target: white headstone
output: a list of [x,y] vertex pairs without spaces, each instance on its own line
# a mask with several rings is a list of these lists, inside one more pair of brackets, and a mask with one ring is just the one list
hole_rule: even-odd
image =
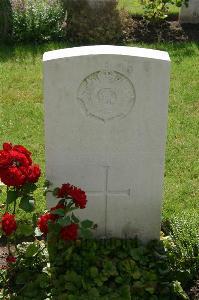
[[182,7],[180,11],[179,19],[180,23],[191,23],[195,24],[199,23],[199,0],[189,0],[188,6],[187,8],[184,4]]
[[[46,143],[46,177],[57,186],[64,182],[69,182],[84,189],[88,196],[88,203],[87,208],[80,211],[80,217],[90,219],[98,224],[96,236],[117,237],[132,237],[137,236],[144,241],[159,237],[160,229],[164,166],[164,158],[167,122],[170,59],[167,52],[139,48],[116,46],[90,46],[52,51],[44,54],[45,127]],[[48,198],[47,202],[49,207],[55,204],[56,199]]]

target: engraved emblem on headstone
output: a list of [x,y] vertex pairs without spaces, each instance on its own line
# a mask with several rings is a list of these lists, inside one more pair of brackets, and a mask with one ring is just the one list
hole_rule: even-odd
[[103,121],[107,121],[113,119],[117,117],[126,117],[133,107],[135,103],[136,96],[134,87],[132,82],[124,75],[116,71],[101,70],[93,73],[86,77],[81,83],[79,87],[77,97],[81,104],[87,116],[91,116]]

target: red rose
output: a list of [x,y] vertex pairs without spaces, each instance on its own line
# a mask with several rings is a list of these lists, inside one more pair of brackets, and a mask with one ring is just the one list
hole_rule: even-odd
[[27,172],[27,180],[31,183],[36,183],[38,180],[41,174],[41,171],[39,166],[37,165],[31,165],[33,166],[29,166]]
[[61,229],[60,234],[61,239],[66,240],[64,241],[71,240],[75,240],[77,239],[78,231],[78,225],[76,224],[71,224],[67,226],[66,226]]
[[13,147],[13,151],[14,150],[25,155],[29,162],[29,164],[32,164],[32,160],[30,156],[33,154],[24,147],[25,146],[20,145],[16,145]]
[[32,153],[23,146],[21,145],[15,145],[13,148],[13,150],[15,150],[24,154],[28,156],[31,156]]
[[21,186],[25,183],[26,179],[26,177],[22,172],[20,169],[15,166],[14,167],[10,167],[6,169],[2,172],[2,171],[0,172],[1,178],[1,180],[5,185],[10,186],[17,186],[17,187]]
[[12,158],[13,165],[16,165],[17,167],[21,166],[28,167],[30,164],[31,166],[31,163],[28,158],[27,158],[25,154],[19,152],[14,150],[12,150],[11,149],[10,154]]
[[81,189],[71,185],[68,182],[67,184],[63,184],[61,188],[58,189],[57,196],[59,198],[71,197],[73,200],[76,206],[82,209],[86,207],[87,200],[86,193],[82,190]]
[[0,171],[2,167],[3,169],[8,167],[10,166],[12,162],[12,158],[9,152],[8,151],[0,150]]
[[62,184],[61,188],[58,189],[57,196],[58,198],[62,198],[66,197],[70,194],[70,190],[71,191],[73,187],[68,183],[64,184]]
[[78,207],[82,209],[84,209],[86,206],[87,200],[86,193],[82,190],[80,188],[74,187],[75,188],[71,191],[70,195],[73,199],[74,203],[75,203],[76,207]]
[[53,207],[50,209],[51,211],[59,209],[65,209],[65,205],[60,203],[59,205],[59,203],[54,207]]
[[12,144],[8,142],[4,142],[6,143],[3,143],[3,150],[8,151],[12,150]]
[[24,171],[29,165],[29,161],[25,155],[19,152],[12,150],[10,151],[4,151],[4,153],[3,154],[1,150],[0,169],[0,176],[1,180],[5,185],[10,186],[21,186],[25,183],[26,179],[26,175]]
[[6,259],[7,263],[15,263],[16,262],[16,258],[14,256],[10,255],[9,256],[8,255]]
[[19,187],[23,185],[27,182],[33,183],[37,182],[39,177],[40,177],[41,173],[40,167],[37,165],[32,165],[31,152],[21,145],[14,145],[13,147],[11,143],[3,143],[3,150],[0,150],[0,179],[5,185],[10,186],[14,186]]
[[15,232],[17,228],[17,224],[15,219],[15,215],[10,214],[10,213],[7,212],[3,215],[2,220],[2,229],[6,236],[8,236]]
[[37,225],[42,233],[47,234],[48,232],[48,223],[49,221],[53,221],[57,218],[52,214],[50,213],[46,213],[40,217],[37,223]]
[[50,211],[53,211],[59,209],[63,209],[64,210],[65,209],[65,205],[63,204],[59,204],[59,202],[56,206],[51,208]]

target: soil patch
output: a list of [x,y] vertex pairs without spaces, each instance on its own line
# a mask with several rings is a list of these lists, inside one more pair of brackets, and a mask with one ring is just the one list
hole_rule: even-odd
[[190,299],[195,300],[199,300],[199,279],[194,283],[196,284],[192,287],[191,288],[189,293]]
[[132,20],[133,20],[131,36],[130,39],[136,42],[154,43],[155,42],[175,42],[194,41],[199,42],[199,24],[187,24],[181,25],[178,21],[174,20],[164,21],[160,23],[152,24],[142,19],[133,17]]
[[0,246],[0,269],[2,269],[6,268],[7,265],[6,258],[8,255],[8,251],[7,247],[3,246]]

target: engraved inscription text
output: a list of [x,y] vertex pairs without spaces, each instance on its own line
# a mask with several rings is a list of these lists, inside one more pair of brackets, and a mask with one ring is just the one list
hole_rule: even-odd
[[116,71],[101,70],[93,73],[86,77],[81,83],[78,90],[78,95],[77,97],[81,104],[87,116],[91,116],[102,121],[106,121],[111,120],[117,117],[124,117],[128,115],[135,103],[136,96],[134,87],[131,81],[124,75]]

